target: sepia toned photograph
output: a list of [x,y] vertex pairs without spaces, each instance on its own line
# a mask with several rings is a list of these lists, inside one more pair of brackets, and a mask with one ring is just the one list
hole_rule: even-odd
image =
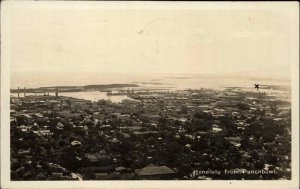
[[[191,183],[196,188],[202,183],[224,181],[224,188],[235,182],[246,188],[249,181],[274,181],[272,186],[282,187],[283,183],[290,188],[299,188],[299,167],[299,28],[299,4],[295,2],[265,2],[259,3],[225,2],[105,2],[13,1],[2,3],[1,18],[1,184],[4,188],[31,188],[99,187],[107,188],[111,182],[120,188],[127,185],[116,185],[125,181],[134,189],[136,181],[148,183],[137,185],[149,188],[161,188],[160,183],[167,180],[175,189],[176,181],[180,184]],[[267,187],[261,184],[258,188]]]

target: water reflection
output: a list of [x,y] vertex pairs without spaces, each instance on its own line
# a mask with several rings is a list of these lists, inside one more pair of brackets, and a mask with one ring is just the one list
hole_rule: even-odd
[[108,100],[109,100],[116,103],[121,102],[125,99],[131,99],[125,95],[112,96],[108,96],[106,93],[106,92],[93,91],[89,91],[87,92],[76,92],[60,93],[60,96],[66,96],[75,98],[89,100],[94,101],[103,100],[101,99]]

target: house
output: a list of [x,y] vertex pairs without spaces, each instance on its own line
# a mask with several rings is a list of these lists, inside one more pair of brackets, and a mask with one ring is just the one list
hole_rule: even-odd
[[136,169],[135,172],[139,178],[144,179],[170,179],[175,178],[176,175],[176,171],[166,166],[156,166],[152,164],[149,165],[141,169]]
[[223,129],[218,127],[212,127],[213,134],[214,133],[218,133],[222,131],[223,131]]
[[240,147],[241,145],[241,143],[233,141],[230,141],[230,143],[236,147]]
[[[94,167],[88,167],[80,168],[80,170],[79,171],[84,174],[88,174],[89,173],[94,174],[97,179],[105,179],[105,176],[109,175],[107,174],[109,173],[113,173],[111,172],[115,171],[115,167],[114,167],[110,165],[106,166],[102,166]],[[101,173],[103,174],[98,174]]]
[[110,114],[112,115],[112,116],[118,119],[120,118],[122,114],[120,113],[115,112]]
[[104,116],[99,112],[94,112],[93,114],[93,118],[96,119],[100,120],[104,119]]
[[101,155],[98,153],[86,153],[85,156],[88,160],[92,162],[96,162],[100,160],[104,160],[105,158],[105,160],[109,158],[110,157],[105,155]]
[[153,135],[157,135],[160,133],[157,131],[147,131],[141,132],[143,131],[136,131],[138,132],[133,132],[134,135],[139,136],[146,136]]
[[24,121],[25,124],[30,125],[32,124],[33,120],[32,116],[31,116],[28,114],[21,114],[19,118],[23,121]]
[[125,138],[130,138],[130,135],[127,133],[120,132],[123,136]]
[[75,140],[70,143],[74,146],[77,145],[81,145],[81,142],[76,140]]
[[142,129],[142,127],[138,126],[122,126],[118,128],[121,128],[119,129],[124,131],[128,130],[130,132],[138,131]]
[[120,118],[122,120],[130,120],[130,115],[128,114],[122,114]]
[[116,138],[114,138],[110,141],[113,143],[119,143],[120,141]]
[[209,110],[211,107],[208,105],[199,105],[198,108],[200,108],[202,110]]
[[239,137],[225,137],[225,139],[229,141],[240,142],[242,139]]
[[27,125],[29,126],[22,125],[19,127],[23,133],[24,132],[30,131],[33,126],[34,125]]
[[69,118],[69,116],[71,112],[68,110],[62,110],[64,111],[59,111],[58,114],[60,117]]
[[29,149],[20,149],[18,152],[18,154],[29,154],[31,151],[30,147]]
[[16,119],[12,117],[10,117],[10,122],[12,122],[16,121]]
[[95,177],[95,180],[107,180],[111,178],[109,176],[108,173],[94,173]]
[[142,114],[141,117],[142,119],[147,120],[151,122],[158,122],[161,117],[160,115],[150,114]]
[[52,176],[55,178],[59,178],[63,176],[63,173],[52,173]]
[[73,178],[70,176],[64,176],[63,173],[59,172],[55,173],[51,173],[53,174],[49,177],[49,180],[77,180],[77,178]]
[[20,172],[26,169],[25,168],[24,166],[23,166],[19,168],[14,171],[16,173]]
[[179,119],[180,122],[185,123],[187,120],[188,119],[183,117]]
[[94,174],[95,178],[95,180],[130,180],[134,178],[134,174],[132,173],[120,173],[114,172],[116,173],[96,173]]
[[37,131],[32,131],[39,136],[45,136],[49,135],[50,136],[54,134],[49,130],[45,129],[41,129]]
[[221,114],[214,114],[212,115],[214,119],[220,119],[225,117],[225,115]]
[[44,117],[41,113],[37,113],[32,116],[36,119],[36,120],[42,122],[40,121],[44,121]]
[[64,126],[61,122],[58,122],[56,128],[60,130],[63,130]]
[[16,110],[12,109],[10,111],[10,116],[14,116],[16,114]]
[[69,114],[69,118],[75,120],[79,120],[81,118],[82,114],[78,112],[79,113],[73,113]]

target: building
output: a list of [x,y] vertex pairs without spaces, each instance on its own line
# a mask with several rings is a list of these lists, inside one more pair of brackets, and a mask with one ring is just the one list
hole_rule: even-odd
[[61,122],[58,122],[56,128],[60,130],[63,130],[64,126]]
[[20,119],[25,123],[25,124],[30,125],[33,123],[33,119],[31,115],[27,114],[21,114],[19,118]]
[[152,164],[149,165],[141,169],[136,169],[135,172],[141,180],[142,179],[149,179],[153,180],[158,179],[170,179],[175,178],[176,174],[176,171],[166,166],[156,166]]

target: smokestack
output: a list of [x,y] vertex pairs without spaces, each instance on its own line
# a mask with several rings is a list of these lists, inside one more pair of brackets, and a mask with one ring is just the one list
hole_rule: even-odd
[[18,99],[20,97],[19,88],[18,86]]
[[58,97],[58,88],[56,88],[56,97]]
[[26,97],[26,88],[24,86],[24,97]]

